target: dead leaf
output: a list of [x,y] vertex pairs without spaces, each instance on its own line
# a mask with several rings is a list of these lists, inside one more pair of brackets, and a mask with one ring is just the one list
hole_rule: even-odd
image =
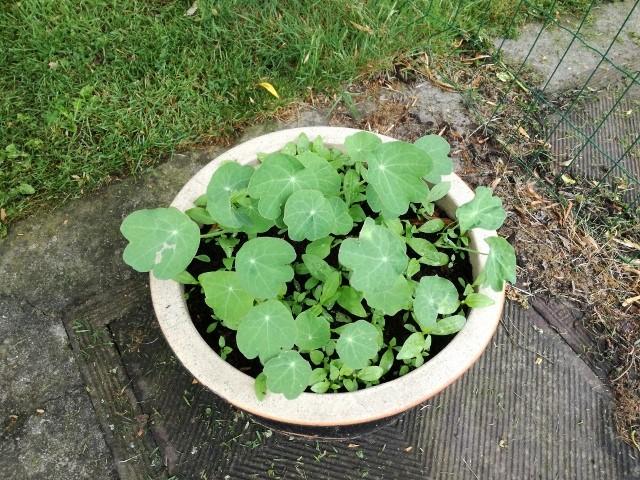
[[0,221],[4,223],[7,218],[6,210],[4,208],[0,208]]
[[375,33],[374,32],[370,27],[365,25],[361,25],[352,21],[349,22],[358,30],[371,35],[371,34]]
[[505,83],[511,80],[511,75],[507,72],[502,71],[496,73],[496,77],[502,82]]
[[198,0],[195,0],[189,9],[185,12],[184,16],[185,16],[189,17],[194,15],[197,12],[198,8]]
[[279,99],[280,97],[273,85],[267,82],[261,82],[257,84],[257,85],[261,87],[275,97]]
[[618,240],[620,239],[613,238],[612,240],[617,243],[632,249],[639,250],[640,252],[640,244],[631,241],[626,239]]
[[623,307],[626,307],[636,302],[640,302],[640,295],[637,296],[633,297],[632,297],[625,300],[622,304]]
[[530,139],[530,137],[526,130],[521,126],[518,129],[518,133],[522,136],[527,139]]
[[576,183],[576,179],[575,181],[573,178],[566,174],[562,174],[561,177],[561,178],[565,184],[570,185],[572,185]]
[[479,60],[492,57],[490,56],[492,55],[482,54],[481,55],[477,55],[471,58],[463,58],[460,60],[464,63],[470,63]]

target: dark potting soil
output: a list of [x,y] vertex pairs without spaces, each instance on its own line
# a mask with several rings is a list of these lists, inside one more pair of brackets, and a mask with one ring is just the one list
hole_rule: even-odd
[[[224,338],[224,345],[233,348],[225,360],[241,371],[255,378],[263,369],[258,359],[248,360],[238,350],[235,340],[235,332],[219,323],[212,332],[208,333],[207,329],[212,323],[217,322],[210,307],[206,304],[204,293],[198,285],[185,285],[186,301],[192,321],[200,334],[210,347],[219,354],[222,350],[220,337]],[[468,259],[457,258],[452,268],[442,267],[434,267],[421,264],[421,269],[413,278],[418,279],[424,276],[439,275],[452,281],[461,295],[464,289],[456,279],[461,278],[469,284],[473,281],[471,267]],[[197,279],[199,274],[224,268],[221,260],[226,257],[223,249],[211,238],[201,242],[197,254],[210,257],[210,263],[195,259],[186,270]],[[400,347],[412,332],[404,328],[403,311],[395,315],[385,317],[384,340],[386,345],[393,337]],[[432,358],[446,347],[455,335],[433,336],[429,356]],[[338,245],[333,244],[330,255],[324,260],[336,269],[341,269],[338,263]],[[309,241],[296,242],[286,238],[292,244],[298,256],[295,263],[301,262],[301,258]],[[381,382],[388,381],[398,377],[400,364],[395,366],[381,378]],[[240,241],[234,249],[234,254],[247,239],[245,234],[241,233],[236,236]],[[279,230],[275,227],[261,236],[281,237]],[[351,318],[349,313],[336,304],[330,313],[335,314],[339,312]],[[308,279],[309,275],[296,275],[295,279],[301,286]],[[437,234],[419,234],[423,238],[432,241],[437,240]],[[411,259],[420,257],[408,247],[406,252]],[[203,234],[208,232],[211,226],[205,226],[201,229]],[[372,313],[364,300],[363,305],[367,313]],[[293,282],[288,285],[288,295],[292,292]],[[344,324],[333,321],[332,327],[336,327]],[[468,307],[463,307],[464,315],[468,315]],[[355,225],[354,232],[359,231],[359,225]]]

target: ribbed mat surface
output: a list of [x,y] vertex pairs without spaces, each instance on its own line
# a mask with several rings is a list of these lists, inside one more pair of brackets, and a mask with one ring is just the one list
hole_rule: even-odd
[[559,126],[553,132],[550,139],[552,151],[557,160],[557,171],[570,162],[568,170],[585,176],[594,181],[602,181],[610,185],[626,185],[622,187],[622,197],[629,202],[637,202],[640,197],[640,133],[640,85],[634,84],[629,87],[628,83],[620,83],[598,91],[589,93],[587,98],[576,102],[575,106],[563,114],[554,115],[550,121],[551,127]]
[[316,442],[268,431],[232,408],[194,382],[166,346],[149,308],[144,306],[136,313],[111,324],[119,350],[143,410],[151,416],[153,434],[169,467],[169,474],[181,479],[240,479],[263,478],[340,479],[372,478],[399,479],[621,479],[640,478],[639,464],[634,459],[631,449],[615,438],[611,418],[609,394],[596,376],[538,313],[509,304],[496,337],[478,363],[461,379],[438,396],[375,433],[347,442]]

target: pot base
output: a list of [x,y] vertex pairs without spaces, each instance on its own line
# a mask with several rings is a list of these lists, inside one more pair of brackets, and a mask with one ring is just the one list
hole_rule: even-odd
[[374,433],[382,428],[387,426],[401,418],[405,413],[400,414],[369,422],[350,425],[334,426],[312,426],[296,425],[279,422],[268,419],[252,414],[248,414],[254,422],[260,425],[283,434],[293,436],[300,437],[311,440],[324,441],[348,440],[357,438]]

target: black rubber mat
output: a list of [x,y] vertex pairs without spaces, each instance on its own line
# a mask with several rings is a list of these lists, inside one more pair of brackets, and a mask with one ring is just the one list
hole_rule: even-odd
[[587,90],[583,98],[576,101],[573,108],[557,113],[550,118],[549,123],[552,128],[552,134],[549,140],[557,162],[556,171],[562,171],[565,166],[570,174],[584,176],[594,182],[600,182],[617,188],[626,202],[637,203],[640,198],[640,142],[637,138],[640,134],[640,85],[634,84],[627,80],[596,91]]
[[144,304],[134,313],[112,323],[110,327],[142,409],[151,417],[149,424],[170,473],[180,479],[240,479],[263,478],[341,479],[360,478],[445,479],[529,478],[546,479],[619,479],[640,478],[640,466],[635,462],[631,449],[615,438],[611,418],[609,394],[598,378],[538,313],[509,304],[499,332],[483,357],[462,379],[428,402],[412,410],[391,424],[372,434],[342,442],[308,440],[277,433],[255,424],[250,417],[236,410],[197,384],[172,355],[160,333],[149,306]]

